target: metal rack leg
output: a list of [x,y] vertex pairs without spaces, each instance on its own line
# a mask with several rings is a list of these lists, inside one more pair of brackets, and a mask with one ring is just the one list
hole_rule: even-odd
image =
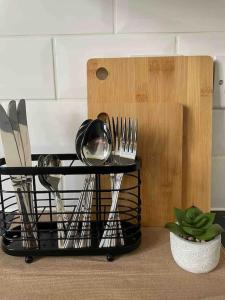
[[33,256],[25,256],[25,262],[28,263],[32,263],[33,261]]
[[108,253],[106,257],[107,261],[111,262],[114,261],[114,256],[112,255],[114,254]]

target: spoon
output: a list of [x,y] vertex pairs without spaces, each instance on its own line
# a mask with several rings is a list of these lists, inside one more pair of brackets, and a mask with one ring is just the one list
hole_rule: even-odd
[[[68,218],[66,214],[65,215],[65,210],[63,200],[62,200],[58,191],[58,186],[60,182],[61,178],[61,175],[51,174],[46,174],[42,175],[39,175],[39,179],[42,185],[47,189],[53,193],[56,201],[57,220],[58,236],[58,245],[59,249],[64,247],[64,243],[66,228],[68,224]],[[45,156],[41,156],[38,161],[38,166],[41,167],[59,167],[61,166],[61,162],[57,156],[55,155],[49,155]]]
[[[115,140],[115,134],[114,130],[112,130],[110,119],[108,114],[104,112],[98,114],[97,118],[103,121],[106,127],[110,130],[112,137],[112,152],[113,156],[111,156],[111,163],[117,163],[115,155],[115,149],[116,145]],[[123,244],[123,236],[121,224],[120,219],[119,212],[115,212],[114,219],[117,221],[114,226],[117,227],[112,230],[106,229],[108,230],[104,231],[103,236],[105,239],[106,235],[108,236],[113,236],[118,234],[119,232],[119,237],[121,240],[121,244]],[[118,201],[117,200],[117,196],[118,192],[113,190],[116,189],[117,180],[117,176],[121,174],[115,174],[111,173],[110,176],[111,185],[112,193],[112,202],[111,206],[110,211],[111,212],[115,210],[117,206],[114,202]],[[100,243],[99,247],[101,247],[108,241],[104,239],[103,239],[102,239]],[[109,239],[110,243],[112,239]],[[113,240],[115,243],[115,238]]]
[[[114,136],[114,132],[113,132],[109,116],[107,113],[103,112],[102,112],[98,114],[97,119],[101,120],[104,124],[105,128],[105,130],[109,130],[109,131],[111,135],[112,150],[112,154],[114,154],[115,144],[114,139],[115,141]],[[111,157],[111,161],[109,162],[112,162],[114,157],[110,156]]]
[[[109,132],[104,129],[104,123],[100,120],[87,120],[82,123],[79,129],[75,140],[76,142],[76,151],[78,158],[82,161],[87,165],[91,165],[97,162],[99,165],[99,161],[103,163],[107,160],[111,152],[111,141],[109,138]],[[95,176],[96,175],[92,174],[85,177],[86,186],[83,194],[82,192],[77,208],[80,209],[80,213],[74,215],[72,219],[73,221],[67,236],[72,236],[72,234],[77,237],[77,226],[76,224],[78,219],[82,218],[82,227],[80,237],[80,239],[74,239],[74,248],[89,247],[91,246],[90,229],[91,231],[91,211],[93,195],[93,190],[95,182]],[[98,143],[103,141],[107,146],[107,151],[105,154],[105,148],[102,146],[100,150]],[[92,143],[96,146],[97,154],[97,158],[95,159],[96,154],[94,150],[91,145]],[[75,227],[75,231],[73,233],[71,232]],[[66,245],[69,244],[66,240]],[[91,153],[91,159],[89,158]],[[87,188],[90,191],[86,191]]]
[[96,119],[89,124],[85,132],[85,133],[81,142],[81,153],[82,159],[85,163],[87,165],[100,165],[106,162],[111,154],[112,148],[112,140],[110,132],[106,126],[105,126],[103,121]]
[[88,126],[92,121],[93,120],[89,119],[85,121],[81,124],[81,125],[78,131],[75,139],[75,143],[76,153],[79,159],[82,161],[81,152],[81,144],[85,133]]

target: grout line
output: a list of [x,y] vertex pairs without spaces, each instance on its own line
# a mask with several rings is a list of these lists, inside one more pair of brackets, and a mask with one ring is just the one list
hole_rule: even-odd
[[[31,98],[25,97],[23,98],[27,101],[55,101],[58,99],[52,98]],[[22,98],[20,96],[20,98],[12,97],[10,98],[0,99],[0,103],[1,102],[11,101],[12,99],[13,98],[13,100],[18,101]]]
[[117,34],[117,0],[113,0],[113,33],[116,34]]
[[[41,98],[35,99],[37,98],[28,99],[30,98],[25,98],[27,102],[28,101],[41,101],[39,102],[44,101],[49,101],[53,102],[58,101],[69,101],[80,102],[84,102],[88,100],[85,98],[60,98],[56,99],[50,98],[43,99],[45,98]],[[0,103],[2,103],[7,102],[12,100],[12,98],[8,98],[10,99],[0,99]],[[18,101],[22,98],[15,98],[13,97],[14,100]]]
[[[58,34],[54,33],[44,34],[40,34],[36,33],[32,34],[0,34],[0,39],[3,38],[11,38],[30,37],[28,38],[34,37],[32,38],[45,37],[51,38],[54,37],[74,36],[101,35],[112,35],[117,32],[117,15],[116,4],[118,0],[114,0],[113,8],[114,12],[113,15],[114,21],[113,28],[114,26],[113,32],[109,31],[110,32],[97,32],[77,33],[66,33]],[[121,32],[117,34],[122,35],[138,35],[143,34],[156,35],[162,35],[166,34],[170,35],[189,34],[206,34],[211,33],[209,34],[218,33],[225,33],[225,31],[205,31],[185,32],[164,32],[157,31],[153,32]]]
[[57,81],[56,63],[55,51],[54,40],[55,39],[51,38],[52,55],[52,57],[53,70],[54,86],[55,98],[58,99]]

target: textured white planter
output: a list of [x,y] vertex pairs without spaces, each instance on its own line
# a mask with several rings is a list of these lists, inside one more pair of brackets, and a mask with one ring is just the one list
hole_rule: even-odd
[[170,239],[171,251],[174,259],[177,264],[182,268],[187,271],[194,273],[205,273],[209,272],[215,268],[218,264],[220,258],[221,236],[220,234],[214,239],[208,242],[204,243],[198,243],[189,241],[181,238],[170,232]]

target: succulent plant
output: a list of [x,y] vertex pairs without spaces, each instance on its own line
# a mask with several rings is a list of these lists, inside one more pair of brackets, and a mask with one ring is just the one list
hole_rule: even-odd
[[183,209],[174,208],[174,212],[176,217],[176,222],[172,223],[172,222],[166,223],[165,227],[175,234],[185,239],[191,240],[197,242],[204,241],[208,241],[213,239],[224,231],[222,227],[217,224],[213,224],[215,219],[215,213],[207,212],[209,213],[204,213],[198,208],[193,206],[185,210]]

